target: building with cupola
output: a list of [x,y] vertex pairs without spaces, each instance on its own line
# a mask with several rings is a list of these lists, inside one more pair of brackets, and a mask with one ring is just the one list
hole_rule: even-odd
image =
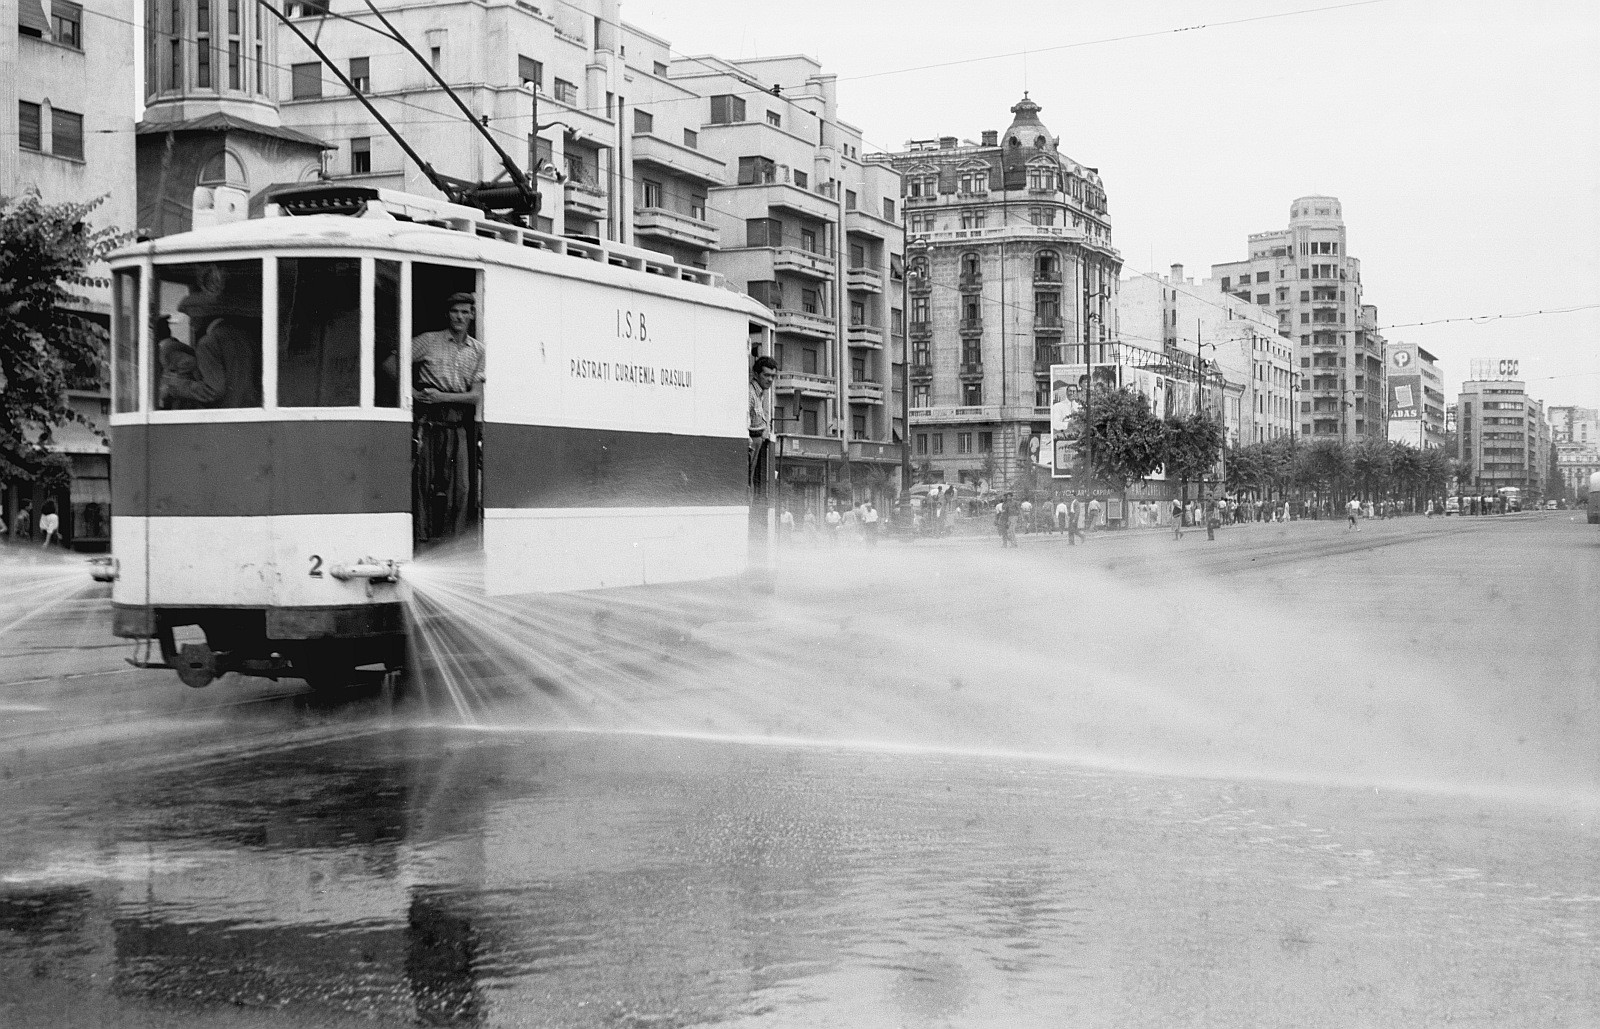
[[323,171],[323,153],[329,149],[316,135],[283,125],[278,100],[282,70],[278,64],[277,20],[260,5],[246,0],[145,0],[144,114],[136,129],[136,170],[139,235],[152,238],[242,219],[248,216],[250,199],[271,184],[316,179]]
[[906,238],[909,419],[912,464],[935,479],[993,487],[1030,487],[1050,434],[1051,364],[1117,363],[1114,317],[1121,259],[1112,243],[1105,190],[1098,171],[1062,153],[1059,139],[1040,119],[1041,106],[1026,95],[1009,109],[1013,117],[1005,131],[983,130],[978,143],[949,136],[913,141],[887,159],[902,177]]

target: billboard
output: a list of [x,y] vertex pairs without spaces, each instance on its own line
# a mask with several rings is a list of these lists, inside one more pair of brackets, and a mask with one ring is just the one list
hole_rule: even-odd
[[1390,419],[1414,419],[1419,417],[1422,395],[1421,378],[1419,374],[1396,374],[1392,372],[1388,379],[1388,411]]
[[[1089,366],[1082,364],[1052,364],[1051,369],[1051,424],[1049,464],[1054,478],[1067,478],[1071,476],[1075,461],[1075,446],[1076,438],[1071,429],[1071,420],[1087,395],[1091,377]],[[1093,383],[1114,386],[1118,384],[1117,365],[1094,365]]]

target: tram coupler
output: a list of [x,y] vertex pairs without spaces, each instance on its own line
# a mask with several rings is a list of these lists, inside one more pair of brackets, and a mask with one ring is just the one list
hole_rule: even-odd
[[120,572],[120,564],[114,556],[105,555],[89,559],[90,573],[91,578],[97,582],[109,583],[114,582],[118,579]]
[[347,564],[341,563],[332,565],[328,573],[334,578],[341,581],[347,581],[360,578],[366,580],[366,595],[370,598],[373,594],[373,584],[378,582],[393,583],[398,581],[400,570],[399,562],[392,560],[381,560],[366,556],[359,561]]

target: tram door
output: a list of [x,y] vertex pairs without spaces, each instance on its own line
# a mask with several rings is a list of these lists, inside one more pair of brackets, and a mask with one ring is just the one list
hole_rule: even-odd
[[[480,377],[484,369],[478,305],[482,295],[477,269],[413,261],[411,300],[411,380],[413,423],[412,468],[412,504],[414,540],[418,550],[453,539],[479,535],[482,518],[482,411]],[[454,399],[465,393],[477,393],[475,403]]]

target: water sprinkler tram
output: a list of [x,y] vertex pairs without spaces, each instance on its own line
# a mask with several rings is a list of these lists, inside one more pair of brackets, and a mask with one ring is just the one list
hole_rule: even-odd
[[[760,578],[771,560],[770,515],[760,475],[752,491],[747,418],[749,360],[771,349],[771,314],[751,298],[721,287],[715,275],[643,249],[554,236],[491,218],[473,207],[364,187],[312,183],[275,192],[263,218],[139,243],[113,257],[113,554],[94,566],[95,577],[112,582],[115,635],[147,642],[145,663],[172,667],[192,687],[230,672],[338,686],[362,667],[404,668],[407,630],[401,596],[409,563],[439,548],[465,554],[486,596],[596,610],[665,589],[729,598],[728,582]],[[482,344],[480,404],[428,377],[469,350],[439,349],[453,329]]]

